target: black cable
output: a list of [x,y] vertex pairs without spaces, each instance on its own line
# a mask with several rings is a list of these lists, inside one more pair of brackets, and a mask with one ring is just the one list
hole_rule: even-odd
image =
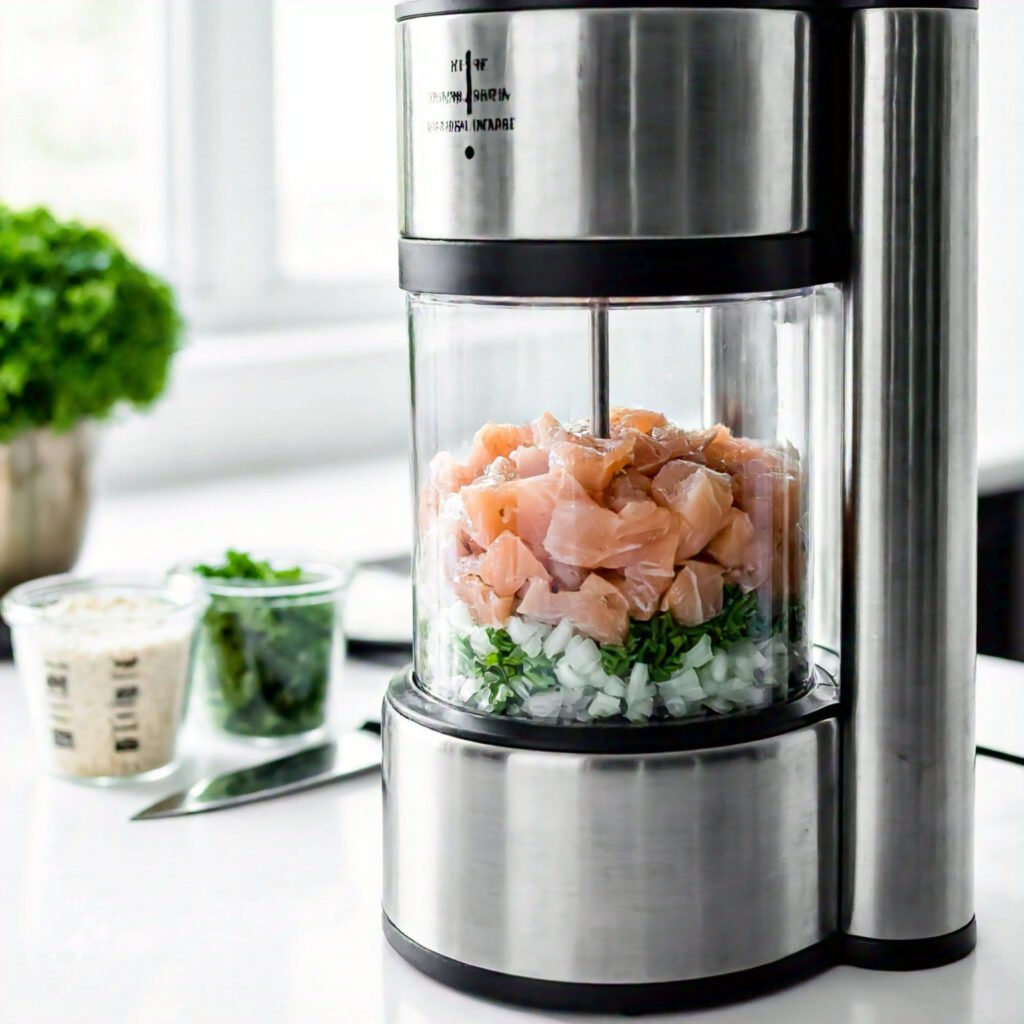
[[1009,753],[986,747],[978,746],[976,749],[977,754],[983,756],[1005,761],[1019,765],[1024,765],[1024,756]]

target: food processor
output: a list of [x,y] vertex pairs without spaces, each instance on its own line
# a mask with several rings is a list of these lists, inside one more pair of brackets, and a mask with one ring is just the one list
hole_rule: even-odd
[[534,1006],[638,1012],[747,997],[840,963],[892,970],[936,966],[966,956],[975,946],[972,888],[975,468],[975,286],[976,12],[968,2],[745,0],[664,3],[421,0],[397,5],[401,197],[400,282],[407,295],[412,380],[416,509],[414,665],[394,679],[384,703],[384,931],[397,952],[426,973],[461,990]]

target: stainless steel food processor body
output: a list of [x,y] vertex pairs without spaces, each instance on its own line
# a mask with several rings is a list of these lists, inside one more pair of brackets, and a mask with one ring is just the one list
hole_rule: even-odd
[[[417,967],[458,988],[532,1005],[633,1011],[743,997],[837,962],[899,970],[947,963],[973,950],[972,867],[973,755],[975,112],[976,14],[967,3],[805,2],[628,4],[519,0],[513,9],[481,0],[418,0],[398,6],[403,289],[413,294],[549,300],[737,295],[842,284],[846,326],[835,357],[844,363],[841,656],[832,687],[827,654],[815,689],[787,705],[726,720],[575,729],[493,718],[450,705],[403,673],[384,702],[385,931],[394,947]],[[743,329],[743,308],[723,306],[710,335]]]

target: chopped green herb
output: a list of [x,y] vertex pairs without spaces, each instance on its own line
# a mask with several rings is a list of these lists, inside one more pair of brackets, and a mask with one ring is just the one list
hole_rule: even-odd
[[[212,594],[203,622],[201,656],[211,710],[218,724],[228,732],[261,737],[287,736],[315,729],[324,724],[335,631],[336,606],[334,594],[324,594],[322,599],[294,598],[285,595],[248,595],[241,591],[236,594]],[[193,572],[206,579],[274,584],[303,582],[301,568],[276,569],[241,552],[229,550],[220,566],[196,565]]]
[[298,567],[283,569],[274,569],[269,562],[256,560],[246,553],[228,549],[223,564],[218,566],[203,564],[196,565],[193,571],[204,578],[237,581],[248,581],[274,583],[300,582],[302,578],[302,570]]
[[506,710],[509,700],[516,695],[516,682],[525,677],[531,684],[530,692],[540,692],[558,685],[554,670],[555,662],[542,654],[531,656],[515,643],[505,629],[487,628],[486,634],[494,650],[482,656],[475,652],[468,637],[458,637],[455,642],[462,673],[480,679],[482,684],[478,691],[486,702],[488,709],[500,714]]
[[714,648],[723,648],[735,641],[761,632],[760,613],[756,592],[744,593],[738,586],[730,585],[725,588],[723,610],[718,616],[698,626],[683,626],[668,611],[660,613],[648,621],[632,621],[625,643],[621,645],[603,645],[601,651],[603,669],[610,674],[626,678],[636,663],[647,664],[652,681],[663,682],[681,670],[685,654],[705,636],[709,637]]

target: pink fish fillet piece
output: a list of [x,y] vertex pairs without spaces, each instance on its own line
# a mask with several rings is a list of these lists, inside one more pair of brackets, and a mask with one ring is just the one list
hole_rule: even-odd
[[720,566],[696,561],[686,561],[662,599],[662,610],[670,611],[676,620],[685,626],[697,626],[709,620],[720,613],[723,607],[723,583],[724,571]]
[[630,436],[609,440],[586,438],[575,439],[571,435],[569,439],[556,441],[551,446],[549,452],[550,463],[573,477],[591,494],[601,494],[607,488],[613,477],[632,460],[635,437]]
[[674,459],[681,458],[697,462],[704,462],[704,450],[716,435],[716,428],[689,432],[671,425],[663,427],[655,427],[649,434],[635,431],[623,430],[623,433],[633,433],[635,437],[634,459],[633,464],[635,469],[648,475],[653,475],[666,463]]
[[603,644],[615,644],[623,642],[627,634],[629,609],[627,600],[615,586],[595,573],[590,573],[578,591],[552,592],[548,583],[536,578],[530,582],[518,608],[519,614],[553,625],[568,619],[578,631]]
[[653,479],[652,496],[658,504],[670,509],[679,517],[680,525],[676,560],[679,564],[699,553],[723,526],[725,514],[732,504],[732,484],[730,476],[684,460],[673,460],[666,464]]
[[467,462],[468,467],[478,472],[499,457],[507,457],[520,445],[533,443],[533,432],[531,426],[489,423],[479,429],[475,435]]
[[728,571],[730,581],[738,583],[746,590],[752,590],[764,583],[771,571],[770,551],[764,538],[758,535],[748,514],[735,508],[727,510],[724,525],[707,546],[707,554]]
[[469,606],[474,621],[481,625],[504,626],[513,612],[513,600],[512,596],[502,597],[496,594],[493,588],[487,585],[480,576],[479,555],[474,558],[463,559],[452,583],[453,589],[458,598]]
[[643,500],[650,497],[652,485],[649,477],[632,468],[628,468],[611,480],[606,496],[606,502],[609,508],[617,512],[621,512],[628,502]]
[[492,588],[498,597],[512,597],[531,579],[551,580],[551,575],[520,538],[507,530],[497,537],[480,559],[479,575],[486,584]]
[[549,470],[549,460],[548,453],[543,449],[529,445],[525,445],[512,452],[510,458],[515,466],[519,477],[524,478],[546,474]]
[[610,423],[614,433],[625,430],[635,430],[642,434],[649,434],[656,428],[665,428],[669,423],[663,414],[649,410],[641,409],[634,409],[619,406],[611,408],[610,415]]
[[673,531],[674,523],[672,513],[649,500],[630,502],[619,512],[604,508],[584,494],[558,501],[554,508],[543,546],[550,556],[558,561],[586,568],[622,568],[635,560],[635,553],[649,543],[663,539]]

